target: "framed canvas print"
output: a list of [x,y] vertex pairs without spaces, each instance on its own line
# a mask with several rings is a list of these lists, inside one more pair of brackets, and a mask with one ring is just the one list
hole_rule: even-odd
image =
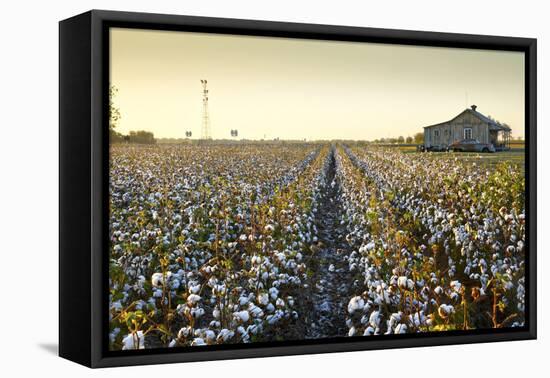
[[536,338],[536,39],[454,34],[103,11],[92,11],[60,22],[60,356],[91,367],[191,361],[527,339]]

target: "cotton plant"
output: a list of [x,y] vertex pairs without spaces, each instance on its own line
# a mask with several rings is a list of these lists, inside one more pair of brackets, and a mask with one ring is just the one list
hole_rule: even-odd
[[[351,246],[358,249],[349,256],[350,273],[363,274],[364,280],[356,279],[356,287],[368,289],[362,293],[365,301],[371,301],[390,323],[391,315],[388,306],[407,311],[406,322],[399,332],[510,326],[521,324],[522,312],[516,310],[524,295],[522,281],[524,274],[522,249],[524,245],[525,231],[523,224],[524,204],[522,198],[524,181],[520,171],[513,166],[501,165],[492,173],[479,166],[425,156],[412,156],[384,149],[343,148],[338,163],[350,224],[348,238]],[[388,294],[389,302],[382,299],[372,288],[379,285],[378,279],[384,280],[390,289]],[[355,336],[361,328],[351,313],[349,323]],[[508,191],[503,197],[502,182],[507,182],[516,190]],[[479,313],[491,313],[490,319],[484,319]],[[393,326],[392,322],[386,326],[387,334]],[[487,306],[486,301],[492,302],[492,306]]]
[[[328,186],[337,189],[343,208],[341,225],[346,231],[347,251],[341,257],[350,274],[350,292],[342,294],[349,337],[455,329],[519,326],[525,323],[525,181],[521,169],[512,164],[500,164],[490,170],[482,164],[466,164],[451,155],[404,154],[391,149],[290,144],[258,147],[212,146],[117,146],[111,150],[109,295],[110,343],[112,349],[136,347],[175,347],[276,340],[282,338],[300,338],[308,312],[307,295],[312,267],[320,242],[315,221]],[[331,156],[336,158],[336,179],[330,183],[326,178]]]

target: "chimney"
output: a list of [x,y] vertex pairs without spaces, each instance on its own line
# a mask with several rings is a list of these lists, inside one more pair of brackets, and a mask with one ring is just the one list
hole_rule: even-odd
[[474,111],[476,111],[477,107],[476,105],[471,105],[471,109]]

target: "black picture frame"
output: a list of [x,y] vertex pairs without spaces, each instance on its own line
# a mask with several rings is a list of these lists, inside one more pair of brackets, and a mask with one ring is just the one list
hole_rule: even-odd
[[[59,356],[90,367],[100,367],[243,358],[425,346],[536,339],[536,147],[536,39],[335,26],[213,18],[93,10],[62,21],[59,25],[59,213]],[[108,352],[106,347],[107,329],[107,292],[108,178],[109,138],[107,130],[108,86],[108,28],[113,26],[132,28],[327,40],[516,51],[525,53],[525,74],[526,204],[527,213],[526,327],[517,329],[498,329],[356,338],[223,346],[169,350],[165,349],[124,352]]]

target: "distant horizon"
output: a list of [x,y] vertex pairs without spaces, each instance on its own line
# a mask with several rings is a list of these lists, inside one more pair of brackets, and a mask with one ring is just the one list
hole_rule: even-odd
[[113,103],[120,109],[121,117],[116,130],[124,134],[141,130],[152,132],[156,139],[185,139],[185,131],[192,131],[192,140],[201,139],[202,89],[200,80],[207,79],[210,93],[209,107],[213,140],[231,140],[230,130],[238,129],[240,139],[257,141],[278,138],[285,140],[347,140],[370,141],[383,138],[412,137],[426,126],[450,120],[474,103],[481,112],[511,126],[513,138],[524,138],[524,55],[518,52],[329,41],[111,28],[110,83],[118,89]]

